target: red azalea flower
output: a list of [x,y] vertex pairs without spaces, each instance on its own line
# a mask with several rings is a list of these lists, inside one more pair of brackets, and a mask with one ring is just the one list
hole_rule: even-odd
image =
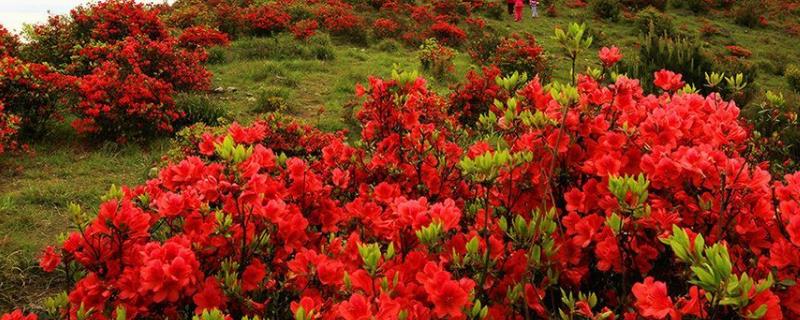
[[673,72],[668,70],[663,69],[654,73],[654,84],[663,90],[670,92],[678,90],[684,87],[684,82],[680,79],[682,79],[682,75]]
[[745,315],[754,313],[759,308],[765,304],[767,308],[766,314],[760,319],[769,320],[783,320],[783,314],[781,308],[781,299],[770,290],[768,289],[755,295],[750,302],[750,303],[744,310]]
[[609,47],[605,47],[601,48],[598,54],[599,58],[603,62],[604,67],[608,68],[612,66],[622,59],[623,57],[619,49],[615,46]]
[[457,281],[451,280],[441,284],[439,284],[437,290],[429,297],[434,304],[434,312],[437,316],[442,317],[449,316],[454,318],[458,318],[462,316],[462,310],[468,306],[469,299],[469,294]]
[[227,302],[227,297],[220,286],[219,281],[214,277],[207,277],[200,291],[194,295],[193,300],[196,306],[195,313],[200,314],[203,310],[218,309],[224,309],[224,306]]
[[266,266],[258,259],[254,259],[251,263],[245,270],[242,274],[242,284],[241,282],[242,290],[246,292],[257,289],[260,285],[266,275]]
[[800,247],[800,214],[791,217],[786,228],[789,235],[792,243]]
[[54,250],[56,249],[52,246],[47,246],[40,257],[39,264],[42,269],[47,272],[51,272],[55,270],[57,266],[61,263],[61,255]]
[[5,314],[0,317],[0,320],[37,320],[38,316],[36,314],[32,313],[25,315],[22,311],[22,310],[17,309],[10,313]]
[[635,305],[637,309],[643,316],[658,319],[665,319],[673,310],[673,303],[667,292],[667,287],[665,283],[661,282],[657,282],[651,277],[646,277],[644,283],[637,283],[633,285],[632,291],[636,299]]

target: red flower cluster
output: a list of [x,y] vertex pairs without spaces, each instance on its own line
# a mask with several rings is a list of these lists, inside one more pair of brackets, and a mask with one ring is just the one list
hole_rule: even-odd
[[665,91],[672,92],[676,91],[684,87],[685,84],[682,80],[682,74],[677,74],[671,71],[663,69],[654,73],[654,84],[658,87]]
[[5,56],[12,56],[16,55],[18,47],[20,44],[19,38],[15,35],[11,33],[4,27],[0,24],[0,57]]
[[729,52],[732,56],[742,58],[749,58],[752,54],[752,52],[746,48],[734,45],[730,45],[725,47]]
[[399,23],[391,19],[385,18],[378,18],[373,23],[373,31],[376,36],[382,38],[387,38],[396,36],[399,32],[401,27]]
[[446,45],[451,46],[458,46],[465,42],[467,37],[465,32],[456,26],[452,24],[448,23],[444,21],[439,21],[430,26],[431,35],[439,41]]
[[300,40],[304,40],[309,38],[314,35],[317,31],[319,27],[318,21],[309,19],[305,19],[297,22],[293,25],[290,29],[295,38]]
[[81,99],[72,109],[80,117],[72,122],[72,126],[80,133],[115,139],[119,142],[123,142],[132,137],[136,138],[155,134],[161,132],[173,132],[172,123],[182,117],[175,109],[172,97],[173,89],[172,85],[157,78],[151,77],[137,70],[130,72],[125,72],[123,67],[113,61],[106,61],[98,67],[90,74],[81,78],[77,84],[77,89]]
[[604,47],[599,51],[598,56],[602,63],[605,68],[610,68],[622,59],[623,57],[619,50],[615,45],[611,47]]
[[287,29],[291,21],[291,17],[277,4],[269,4],[250,9],[250,11],[243,16],[247,24],[254,33],[262,35],[272,36]]
[[19,118],[14,115],[6,113],[4,109],[4,105],[0,101],[0,155],[8,150],[12,150],[16,149],[17,142],[16,141],[15,136],[17,132],[19,122]]
[[[342,134],[329,134],[273,116],[246,127],[235,124],[192,137],[185,158],[165,166],[152,181],[132,188],[112,189],[94,217],[73,206],[70,211],[79,226],[60,246],[46,249],[41,261],[43,269],[66,268],[67,275],[81,275],[68,294],[68,302],[50,317],[72,317],[91,309],[88,319],[108,319],[124,309],[128,318],[186,318],[213,308],[233,317],[320,319],[500,319],[551,318],[563,314],[591,319],[741,318],[790,319],[800,317],[800,261],[795,253],[800,246],[800,172],[777,179],[748,158],[750,131],[738,121],[739,108],[715,94],[708,96],[675,92],[683,86],[680,75],[661,70],[655,80],[665,93],[645,96],[638,81],[619,76],[610,84],[579,74],[576,87],[523,80],[514,76],[497,78],[498,70],[489,68],[471,77],[447,100],[429,89],[424,79],[399,71],[389,79],[372,78],[355,91],[363,103],[356,116],[361,125],[360,140],[350,145]],[[4,317],[18,319],[24,316],[18,311]],[[113,67],[103,66],[99,70],[114,73]]]
[[216,46],[227,46],[230,42],[228,35],[220,31],[203,26],[196,26],[185,29],[178,38],[178,42],[183,46],[189,48],[206,48]]
[[131,36],[144,36],[152,40],[160,40],[169,36],[165,26],[158,16],[159,11],[146,8],[144,4],[138,3],[133,0],[106,0],[87,7],[78,7],[72,10],[70,14],[75,25],[78,39],[90,39],[102,42],[111,43],[122,40]]
[[62,90],[68,82],[46,65],[35,63],[28,63],[12,56],[0,57],[0,95],[5,106],[5,111],[18,117],[20,129],[26,134],[35,135],[43,133],[51,121],[58,117],[58,108]]
[[542,79],[549,79],[549,69],[543,48],[537,43],[534,36],[530,34],[514,34],[509,37],[502,38],[490,60],[491,63],[499,67],[504,73],[521,72],[525,72],[531,77],[538,75]]
[[[15,65],[19,72],[5,72],[9,77],[17,73],[42,78],[49,86],[33,81],[16,81],[26,86],[24,91],[42,101],[22,103],[11,94],[4,95],[7,108],[21,117],[23,129],[31,126],[29,119],[45,122],[50,118],[57,98],[75,98],[78,102],[71,102],[73,110],[78,117],[72,124],[80,133],[91,133],[100,138],[124,141],[132,137],[172,131],[173,122],[183,116],[174,110],[172,96],[175,91],[207,90],[210,85],[210,74],[203,65],[207,58],[204,46],[225,45],[230,41],[224,33],[205,27],[187,28],[178,39],[172,37],[159,17],[157,7],[149,7],[130,0],[107,0],[71,11],[71,20],[53,16],[46,25],[35,27],[32,47],[40,51],[57,52],[33,57],[58,66],[65,74],[54,74],[43,65],[33,64],[23,66],[13,60],[3,60],[9,65]],[[30,115],[17,110],[24,105],[25,110],[37,113]],[[51,95],[43,90],[55,91]],[[52,87],[63,89],[57,92]]]

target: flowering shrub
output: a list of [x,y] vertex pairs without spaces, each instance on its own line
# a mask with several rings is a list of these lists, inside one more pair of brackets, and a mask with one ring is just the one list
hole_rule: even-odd
[[542,79],[548,79],[550,75],[549,68],[543,48],[537,44],[534,36],[530,34],[514,34],[509,37],[502,38],[499,43],[493,56],[490,61],[495,65],[499,67],[503,73],[509,73],[517,71],[526,73],[530,76],[538,75]]
[[185,29],[178,38],[178,42],[183,46],[189,48],[206,48],[216,46],[228,46],[230,42],[228,35],[220,31],[203,26],[196,26]]
[[486,113],[489,109],[494,107],[493,100],[507,98],[500,96],[506,92],[495,80],[501,75],[500,69],[494,66],[482,68],[481,74],[471,69],[467,74],[465,82],[456,86],[449,98],[449,112],[457,117],[461,123],[470,124],[475,124],[480,115]]
[[675,92],[681,76],[663,70],[655,76],[665,93],[645,96],[639,82],[620,75],[610,84],[579,74],[576,86],[543,83],[517,75],[491,78],[498,71],[486,68],[481,76],[474,73],[449,101],[428,89],[425,80],[412,73],[395,71],[390,79],[373,78],[355,91],[363,103],[356,116],[361,126],[360,141],[349,145],[342,134],[327,134],[273,117],[245,127],[236,124],[204,133],[187,144],[183,158],[163,167],[157,177],[140,186],[110,189],[96,215],[71,204],[69,212],[77,226],[61,245],[44,250],[41,265],[45,270],[65,269],[67,275],[79,275],[62,305],[57,303],[49,317],[126,318],[213,316],[313,319],[507,319],[570,317],[594,319],[739,318],[783,319],[800,317],[799,261],[793,253],[800,245],[800,173],[775,178],[749,158],[750,131],[738,121],[739,108],[717,96]]
[[749,58],[752,54],[752,52],[746,48],[734,45],[730,45],[725,47],[729,52],[732,56],[742,58]]
[[114,139],[120,142],[124,142],[131,138],[139,138],[162,132],[173,132],[172,122],[177,120],[182,116],[174,109],[174,102],[172,98],[173,88],[171,84],[162,80],[147,75],[136,69],[126,73],[123,67],[111,61],[107,61],[97,68],[90,74],[81,78],[77,84],[80,101],[73,108],[78,118],[72,122],[72,126],[80,133],[106,139]]
[[138,3],[133,0],[105,0],[87,7],[78,7],[72,10],[70,14],[75,25],[78,39],[90,39],[97,41],[111,43],[123,40],[130,36],[144,36],[152,40],[160,40],[169,36],[165,26],[158,16],[158,11],[146,8],[144,4]]
[[465,32],[456,26],[452,24],[443,21],[439,21],[430,26],[431,35],[439,41],[445,45],[450,46],[458,46],[465,42],[467,38]]
[[288,14],[284,12],[282,8],[276,4],[270,4],[252,8],[244,17],[247,24],[254,33],[260,35],[272,36],[277,33],[283,31],[289,27],[291,18]]
[[11,33],[0,24],[0,57],[9,55],[13,56],[17,54],[17,51],[20,44],[19,38],[15,35]]
[[454,67],[453,60],[456,53],[451,49],[438,43],[435,39],[431,38],[431,39],[426,40],[424,44],[420,46],[419,54],[419,59],[423,70],[431,72],[437,79],[442,79],[454,71]]
[[373,32],[378,38],[383,38],[396,37],[400,30],[400,24],[395,21],[391,19],[385,18],[378,18],[373,23]]
[[291,31],[296,39],[304,40],[309,38],[314,35],[319,27],[319,25],[316,20],[305,19],[297,22],[291,27]]
[[15,138],[19,121],[18,117],[14,115],[6,113],[4,110],[4,105],[0,102],[0,154],[2,154],[8,150],[12,150],[16,149],[17,144]]
[[0,58],[0,95],[5,106],[6,111],[19,117],[19,123],[20,129],[24,135],[38,135],[44,132],[50,122],[59,116],[58,111],[61,90],[64,86],[63,78],[45,65],[34,63],[26,63],[15,57],[7,56]]

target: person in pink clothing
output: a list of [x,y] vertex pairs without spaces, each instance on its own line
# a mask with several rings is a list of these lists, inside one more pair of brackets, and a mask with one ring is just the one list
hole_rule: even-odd
[[517,22],[521,21],[522,19],[523,10],[525,5],[523,1],[524,0],[516,0],[514,6],[514,20]]

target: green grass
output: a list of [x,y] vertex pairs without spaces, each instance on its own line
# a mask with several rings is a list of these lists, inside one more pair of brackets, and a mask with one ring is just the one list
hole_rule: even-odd
[[[30,144],[35,153],[0,157],[0,258],[0,314],[14,305],[36,303],[59,283],[53,276],[36,272],[35,259],[42,247],[55,241],[58,234],[68,231],[67,205],[74,201],[86,208],[96,208],[100,197],[112,185],[135,185],[145,181],[174,142],[165,137],[143,145],[99,144],[81,139],[64,123],[46,138]],[[388,76],[395,65],[405,69],[419,69],[416,50],[386,40],[359,47],[321,37],[300,43],[286,34],[275,38],[245,38],[235,41],[229,49],[214,49],[215,62],[208,66],[215,76],[212,87],[235,88],[221,93],[196,94],[198,99],[185,99],[191,103],[206,103],[207,99],[222,107],[229,120],[247,123],[262,113],[264,100],[276,96],[286,104],[286,113],[300,117],[326,130],[353,129],[348,127],[352,116],[344,107],[354,98],[354,84],[367,82],[369,75]],[[625,17],[614,23],[592,19],[585,9],[571,9],[561,6],[558,17],[528,18],[527,13],[523,22],[489,20],[488,24],[501,35],[524,31],[532,33],[551,56],[554,81],[568,81],[570,71],[567,61],[561,57],[551,34],[556,26],[566,27],[572,21],[588,21],[598,46],[615,44],[622,49],[626,59],[634,59],[639,38],[634,23]],[[767,68],[776,69],[790,63],[800,63],[800,46],[780,30],[764,28],[753,30],[735,25],[731,19],[696,16],[687,11],[670,9],[676,28],[683,33],[696,33],[706,17],[724,33],[708,39],[706,45],[713,50],[723,52],[725,44],[744,46],[753,52],[752,61]],[[442,93],[473,66],[462,48],[455,59],[455,74],[450,80],[440,81],[427,77],[433,90]],[[781,91],[793,100],[783,76],[761,71],[757,81],[761,88]],[[598,65],[595,49],[580,56],[578,70]]]

